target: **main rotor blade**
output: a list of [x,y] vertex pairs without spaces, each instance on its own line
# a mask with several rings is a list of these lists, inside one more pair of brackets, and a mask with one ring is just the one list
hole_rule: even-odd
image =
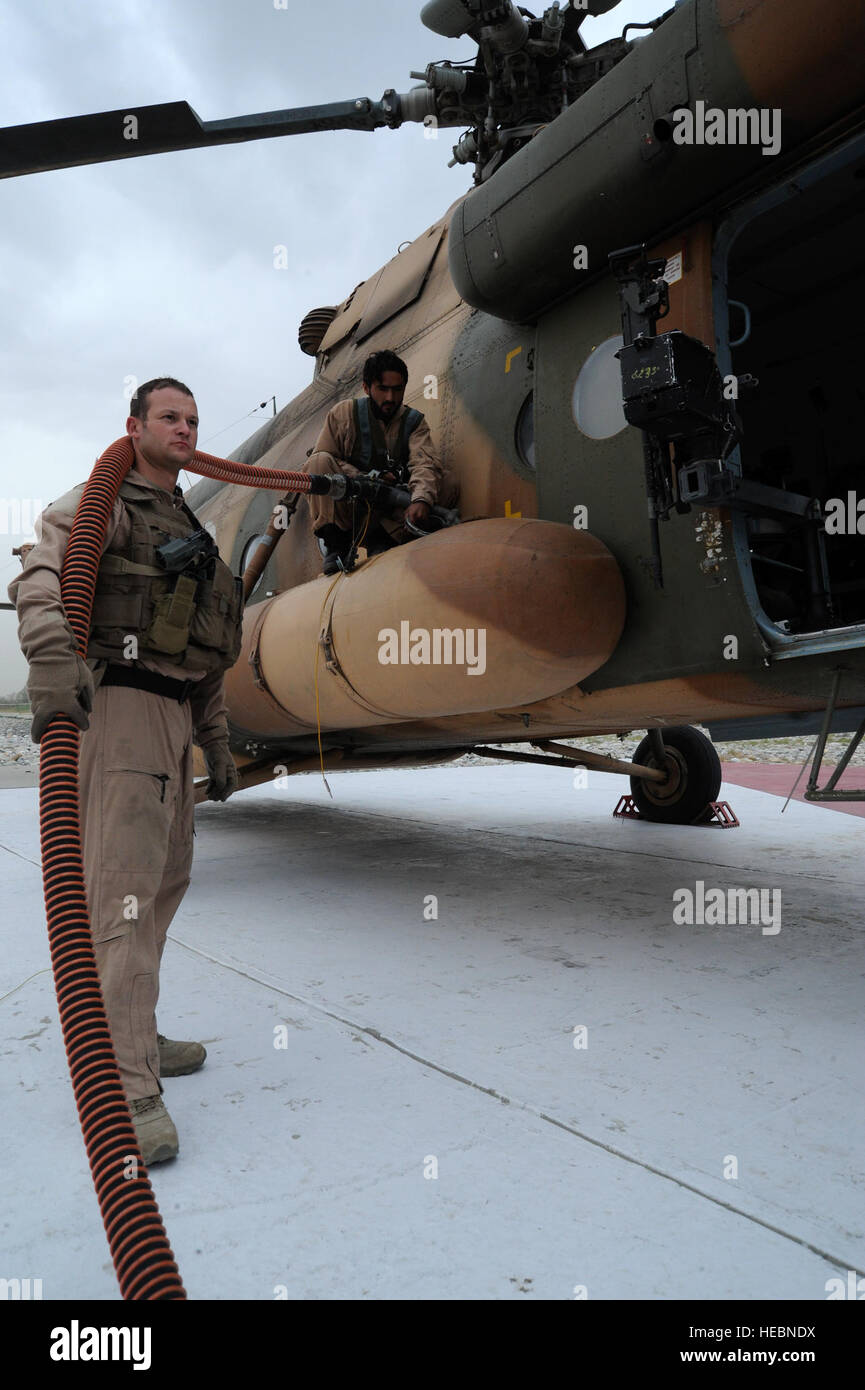
[[363,99],[263,113],[203,123],[187,102],[165,103],[10,127],[0,130],[0,178],[192,148],[330,130],[354,129],[368,131],[395,123],[393,108],[384,103]]

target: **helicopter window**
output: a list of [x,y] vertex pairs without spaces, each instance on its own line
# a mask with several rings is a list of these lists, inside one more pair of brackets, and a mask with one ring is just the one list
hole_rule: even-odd
[[623,336],[617,335],[606,340],[593,350],[582,366],[576,381],[573,394],[573,414],[576,424],[585,435],[594,439],[606,439],[624,429],[627,423],[622,406],[622,385],[620,364],[615,354],[624,344]]
[[[266,539],[262,533],[251,538],[245,546],[242,554],[240,570],[241,575],[245,572],[251,558],[260,541]],[[250,594],[254,594],[260,586],[264,576],[264,571],[263,571]]]
[[530,391],[520,410],[516,426],[516,447],[520,459],[530,470],[535,471],[535,432],[534,421],[533,392]]

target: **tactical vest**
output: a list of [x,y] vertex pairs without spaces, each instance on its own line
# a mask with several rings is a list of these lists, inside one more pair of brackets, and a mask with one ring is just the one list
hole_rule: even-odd
[[365,473],[372,470],[393,472],[399,482],[407,481],[411,435],[424,418],[422,413],[412,408],[407,409],[402,418],[394,455],[390,455],[385,442],[383,424],[374,415],[370,408],[370,398],[364,395],[353,400],[356,441],[349,462]]
[[239,655],[242,633],[242,582],[217,555],[212,579],[172,574],[157,565],[155,550],[167,540],[188,536],[202,525],[184,502],[178,509],[165,493],[125,480],[118,489],[131,521],[131,544],[123,548],[112,543],[100,561],[92,612],[88,656],[129,661],[127,637],[136,636],[139,655],[152,655],[192,671],[212,672],[230,667]]

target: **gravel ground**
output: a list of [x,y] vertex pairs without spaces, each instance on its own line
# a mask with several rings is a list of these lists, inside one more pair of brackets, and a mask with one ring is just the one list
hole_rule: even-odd
[[17,767],[23,771],[38,771],[39,761],[39,753],[38,746],[32,743],[29,734],[31,719],[29,714],[2,714],[0,718],[0,766],[10,766]]
[[[741,740],[716,744],[720,760],[733,762],[762,762],[801,765],[813,749],[814,736],[760,740]],[[29,738],[30,714],[2,714],[0,718],[0,766],[16,767],[23,771],[38,772],[39,748]],[[557,740],[563,743],[627,760],[631,757],[642,735],[638,731],[621,741],[615,736],[601,736],[590,738]],[[834,735],[828,740],[824,764],[831,764],[838,761],[848,742],[847,735]],[[479,765],[495,761],[468,753],[453,765]],[[853,759],[853,765],[865,765],[865,739]],[[515,744],[511,748],[528,752],[537,752],[528,744]]]

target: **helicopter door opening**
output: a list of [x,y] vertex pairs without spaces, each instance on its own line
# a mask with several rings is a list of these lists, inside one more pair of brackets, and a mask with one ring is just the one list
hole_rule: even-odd
[[719,229],[715,251],[716,323],[727,327],[719,342],[718,359],[722,373],[756,376],[760,385],[738,400],[743,432],[738,452],[742,477],[821,503],[822,520],[800,515],[735,515],[737,553],[756,618],[778,656],[800,654],[807,633],[810,648],[861,644],[865,608],[865,349],[857,308],[865,298],[865,137],[860,136],[734,213]]

